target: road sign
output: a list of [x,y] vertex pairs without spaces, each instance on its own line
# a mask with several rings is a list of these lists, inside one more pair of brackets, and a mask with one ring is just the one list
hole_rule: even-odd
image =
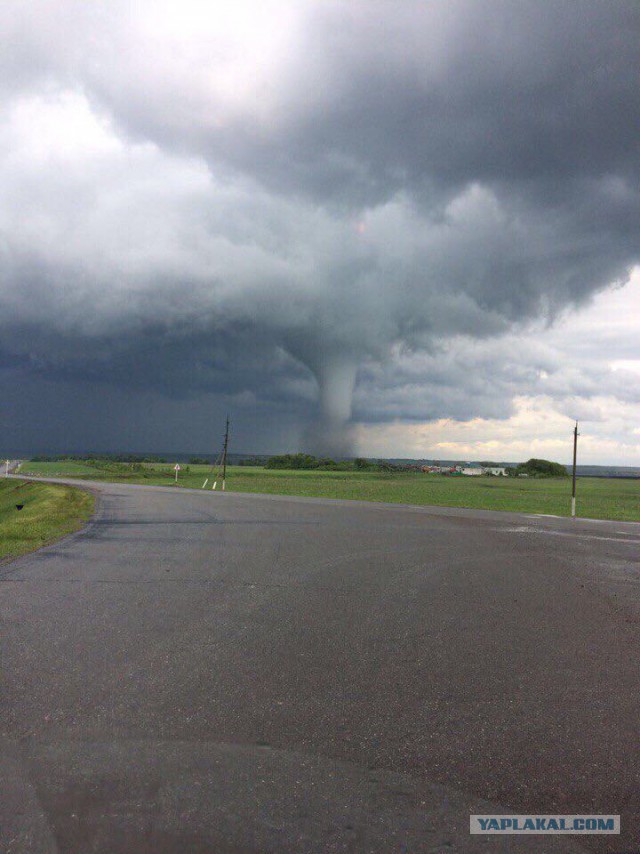
[[177,484],[178,478],[178,473],[181,469],[180,465],[177,462],[175,466],[174,465],[175,477],[175,481]]

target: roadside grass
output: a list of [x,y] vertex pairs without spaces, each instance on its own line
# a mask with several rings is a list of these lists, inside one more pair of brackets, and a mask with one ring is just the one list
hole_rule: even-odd
[[[571,478],[555,478],[450,477],[409,472],[403,473],[270,470],[259,467],[232,466],[227,469],[227,491],[363,500],[368,501],[459,507],[568,516],[570,511]],[[615,478],[578,478],[578,516],[590,518],[640,522],[640,481]],[[56,462],[52,463],[23,463],[20,474],[47,476],[65,476],[153,485],[174,486],[173,464],[146,464],[135,466],[124,463],[100,463],[88,465],[75,462]],[[178,475],[178,487],[201,488],[205,479],[209,477],[208,490],[213,482],[211,465],[184,465]]]
[[[0,560],[18,556],[36,549],[82,527],[93,511],[94,505],[93,496],[82,490],[67,486],[9,479],[0,479]],[[15,505],[23,505],[23,509],[19,511]]]

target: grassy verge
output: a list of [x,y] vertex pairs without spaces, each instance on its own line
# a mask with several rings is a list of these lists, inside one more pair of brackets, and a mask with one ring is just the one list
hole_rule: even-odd
[[[235,466],[227,469],[227,490],[239,492],[253,492],[427,505],[433,505],[559,515],[569,515],[571,482],[569,478],[536,479],[532,478],[450,477],[410,473],[287,471]],[[640,480],[608,478],[579,478],[578,483],[578,516],[625,521],[640,521]],[[174,485],[174,473],[170,464],[146,464],[136,467],[121,463],[89,464],[71,462],[24,463],[20,473],[44,476],[68,476],[153,485]],[[210,478],[208,488],[212,484],[210,466],[189,465],[180,470],[178,485],[182,487],[201,488],[205,478]]]
[[[62,536],[79,529],[92,514],[95,499],[87,492],[67,486],[1,479],[0,484],[0,560],[18,556],[36,549]],[[19,511],[16,505],[23,505]]]

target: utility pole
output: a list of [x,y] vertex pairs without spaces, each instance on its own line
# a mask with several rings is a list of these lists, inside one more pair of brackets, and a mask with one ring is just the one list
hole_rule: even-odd
[[574,431],[573,460],[572,487],[571,511],[571,515],[574,519],[576,516],[576,470],[577,450],[578,428],[578,422],[576,421]]
[[[219,475],[220,477],[220,469],[222,469],[222,490],[225,490],[226,480],[226,473],[227,457],[229,434],[229,424],[230,426],[229,416],[227,416],[223,449],[215,464],[215,468],[217,469],[217,473],[211,489],[216,491]],[[208,478],[203,484],[202,488],[206,487],[208,480]]]
[[226,425],[223,453],[223,471],[222,490],[225,491],[226,474],[227,456],[229,433],[229,417],[227,414]]

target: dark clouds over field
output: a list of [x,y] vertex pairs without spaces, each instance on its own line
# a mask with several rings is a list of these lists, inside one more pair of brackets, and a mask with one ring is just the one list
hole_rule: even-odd
[[[530,323],[543,324],[586,303],[601,288],[626,281],[640,254],[640,9],[636,2],[493,2],[140,3],[4,2],[0,14],[4,45],[0,69],[0,361],[10,443],[164,446],[205,448],[217,419],[230,407],[244,447],[274,450],[297,441],[345,449],[353,386],[358,423],[509,417],[518,396],[540,394],[539,378],[553,376],[552,397],[586,400],[603,391],[626,404],[635,393],[605,366],[613,351],[589,351],[587,374],[534,343],[514,345]],[[49,422],[46,438],[32,416],[45,399]],[[601,378],[593,387],[593,365],[602,358]]]

